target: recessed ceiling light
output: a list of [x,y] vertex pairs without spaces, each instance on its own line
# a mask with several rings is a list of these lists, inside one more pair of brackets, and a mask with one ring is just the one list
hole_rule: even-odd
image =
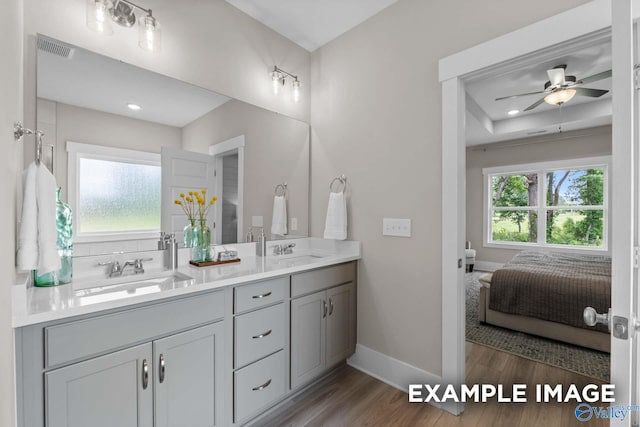
[[132,110],[137,111],[141,110],[142,107],[139,105],[131,103],[130,103],[126,105],[128,106],[127,107]]
[[516,109],[515,110],[511,110],[506,113],[510,116],[513,116],[518,114],[521,111]]

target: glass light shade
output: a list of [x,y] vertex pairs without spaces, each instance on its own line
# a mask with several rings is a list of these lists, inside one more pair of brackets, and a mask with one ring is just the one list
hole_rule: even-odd
[[273,91],[276,96],[279,92],[279,90],[281,83],[281,77],[279,72],[274,70],[271,74],[272,79]]
[[147,16],[139,20],[139,45],[142,49],[153,52],[159,52],[161,49],[161,32],[160,25],[156,19],[151,16]]
[[545,102],[552,105],[559,105],[565,103],[569,101],[574,97],[576,93],[576,89],[567,89],[558,91],[551,93],[544,98]]
[[301,85],[300,81],[296,79],[297,80],[294,80],[292,84],[293,90],[293,99],[295,103],[298,103],[300,99],[300,91]]
[[107,35],[113,34],[113,30],[111,22],[109,9],[113,6],[109,0],[87,0],[86,17],[87,27],[92,30]]

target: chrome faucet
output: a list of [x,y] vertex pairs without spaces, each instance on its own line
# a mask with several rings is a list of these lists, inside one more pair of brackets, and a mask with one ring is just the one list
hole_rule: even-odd
[[292,244],[273,245],[274,251],[274,255],[283,255],[292,254],[293,252],[293,248],[297,245],[294,243],[290,243]]
[[144,273],[144,269],[143,262],[152,260],[152,258],[140,258],[136,259],[127,261],[122,265],[116,260],[108,262],[102,262],[97,265],[102,266],[110,266],[107,272],[109,278],[122,276],[127,266],[133,266],[134,270],[134,274],[140,274]]

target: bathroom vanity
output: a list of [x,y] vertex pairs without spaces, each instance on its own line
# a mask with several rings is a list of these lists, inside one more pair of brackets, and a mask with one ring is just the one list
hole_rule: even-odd
[[317,380],[355,351],[356,327],[356,261],[361,256],[358,242],[335,242],[334,251],[310,250],[290,256],[245,257],[237,264],[200,268],[181,265],[178,272],[146,280],[141,275],[135,282],[75,290],[72,285],[49,288],[24,288],[16,285],[13,302],[16,345],[16,365],[19,427],[182,426],[226,426],[259,423],[260,417]]

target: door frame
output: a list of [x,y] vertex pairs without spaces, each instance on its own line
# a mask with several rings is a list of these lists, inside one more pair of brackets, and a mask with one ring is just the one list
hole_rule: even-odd
[[[236,213],[237,219],[237,242],[244,242],[243,214],[244,184],[244,157],[245,135],[240,135],[233,138],[209,146],[209,154],[215,157],[216,172],[222,169],[222,157],[237,152],[238,156],[238,204]],[[215,228],[215,243],[220,244],[222,236],[222,205],[215,206],[215,222],[221,225]],[[221,173],[217,178],[215,194],[219,194],[223,196],[223,178]]]
[[[607,31],[611,25],[611,0],[595,0],[588,3],[455,54],[439,60],[439,80],[442,85],[442,327],[442,381],[451,384],[461,384],[465,382],[465,312],[464,289],[464,246],[466,230],[465,216],[466,208],[465,186],[466,174],[465,113],[465,98],[464,81],[470,77],[475,77],[498,66],[503,67],[525,60],[535,61],[540,52],[552,47],[561,49],[569,42]],[[452,403],[443,408],[456,415],[464,411],[463,403]],[[634,13],[638,13],[639,8],[634,8]]]

